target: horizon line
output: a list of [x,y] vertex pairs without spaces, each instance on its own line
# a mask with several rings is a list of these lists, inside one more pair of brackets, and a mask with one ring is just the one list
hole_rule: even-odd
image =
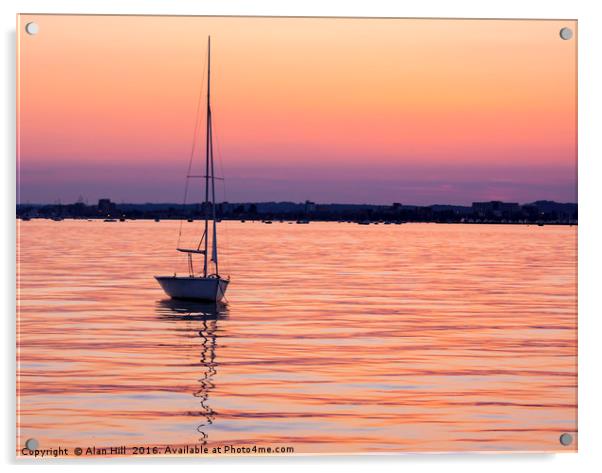
[[[578,205],[578,201],[559,201],[541,198],[527,202],[523,202],[494,199],[473,201],[469,204],[445,203],[419,204],[415,204],[399,202],[392,202],[387,204],[383,204],[366,202],[360,203],[338,202],[319,202],[308,199],[304,201],[280,200],[246,201],[226,201],[216,202],[216,204],[255,204],[284,203],[302,205],[308,203],[316,205],[355,205],[359,206],[363,205],[378,206],[391,206],[398,204],[402,206],[423,207],[428,207],[440,205],[463,207],[471,207],[473,203],[494,202],[511,203],[521,205],[526,205],[538,202],[551,202],[559,204],[571,204]],[[107,200],[117,205],[177,205],[182,206],[197,205],[201,205],[205,202],[197,202],[181,203],[165,201],[149,202],[115,202],[111,198],[105,197],[97,200]],[[78,200],[71,202],[36,202],[16,203],[17,206],[22,205],[44,206],[49,205],[70,205],[80,203],[90,206],[97,205],[97,203],[87,203],[87,200]]]

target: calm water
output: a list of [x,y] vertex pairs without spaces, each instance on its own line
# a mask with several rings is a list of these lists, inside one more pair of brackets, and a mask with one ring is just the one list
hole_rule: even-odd
[[[576,227],[409,224],[368,226],[340,223],[302,225],[220,222],[224,271],[232,276],[225,306],[168,302],[153,277],[186,266],[175,250],[179,222],[128,221],[123,223],[31,221],[19,223],[19,366],[18,445],[33,436],[45,447],[189,444],[294,447],[295,452],[344,452],[486,450],[573,450],[558,443],[560,433],[576,433],[577,398],[576,347]],[[183,223],[185,235],[200,224]]]

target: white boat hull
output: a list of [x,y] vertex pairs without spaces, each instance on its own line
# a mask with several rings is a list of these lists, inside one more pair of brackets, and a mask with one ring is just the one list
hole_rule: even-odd
[[206,301],[221,301],[225,294],[229,280],[216,277],[202,278],[204,277],[174,276],[154,276],[159,283],[166,294],[172,298],[179,299]]

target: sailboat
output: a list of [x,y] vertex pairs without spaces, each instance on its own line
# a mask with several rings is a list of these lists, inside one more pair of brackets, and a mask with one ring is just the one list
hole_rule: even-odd
[[[179,299],[209,301],[222,301],[231,278],[224,278],[219,274],[218,257],[217,223],[215,203],[215,182],[213,152],[213,137],[210,91],[211,63],[211,40],[209,36],[208,41],[207,95],[206,109],[205,174],[201,176],[187,176],[187,178],[194,177],[201,177],[205,180],[204,221],[204,231],[198,245],[194,248],[177,248],[178,252],[186,253],[188,260],[188,275],[184,276],[154,276],[167,295],[174,299]],[[196,275],[194,265],[194,257],[202,257],[202,270]],[[211,238],[211,245],[208,243]]]

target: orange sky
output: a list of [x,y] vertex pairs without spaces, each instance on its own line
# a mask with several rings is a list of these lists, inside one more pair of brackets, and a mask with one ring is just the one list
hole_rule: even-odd
[[[22,200],[43,201],[105,196],[133,201],[178,201],[192,143],[197,101],[204,79],[207,35],[212,35],[212,83],[216,138],[234,194],[229,200],[286,200],[353,201],[345,188],[363,183],[360,201],[445,201],[445,186],[452,186],[447,202],[497,198],[519,201],[532,197],[576,201],[576,40],[562,41],[557,32],[566,25],[576,30],[576,21],[383,20],[25,15],[19,18],[19,139]],[[38,36],[24,34],[24,24],[35,19],[41,25]]]

